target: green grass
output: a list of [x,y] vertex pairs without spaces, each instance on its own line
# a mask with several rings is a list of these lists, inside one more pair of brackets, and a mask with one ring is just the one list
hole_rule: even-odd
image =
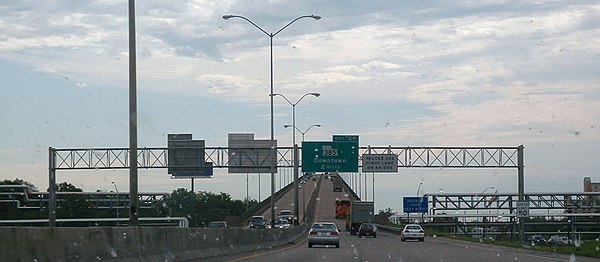
[[574,254],[578,256],[583,256],[587,257],[600,258],[600,242],[596,242],[592,240],[588,240],[578,247],[573,245],[557,246],[535,246],[531,248],[538,250],[557,253],[566,254]]
[[[533,246],[517,242],[513,242],[502,240],[482,240],[464,235],[456,235],[452,233],[440,231],[430,228],[424,227],[428,237],[429,236],[443,237],[447,238],[472,242],[504,246],[516,248],[522,248],[562,254],[581,256],[595,258],[600,258],[600,243],[593,240],[585,240],[583,244],[578,247],[573,245],[557,246],[551,246],[541,245]],[[392,226],[402,228],[404,225],[389,225]]]
[[578,247],[573,245],[557,246],[550,246],[542,245],[532,246],[520,243],[501,240],[483,240],[463,235],[455,235],[450,233],[440,232],[428,232],[429,236],[435,235],[438,237],[443,237],[465,241],[481,243],[511,247],[516,248],[524,248],[532,250],[536,250],[555,253],[580,256],[596,258],[600,258],[600,243],[592,240],[588,240]]

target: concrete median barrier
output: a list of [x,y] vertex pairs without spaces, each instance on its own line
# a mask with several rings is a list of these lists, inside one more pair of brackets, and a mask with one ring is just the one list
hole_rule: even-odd
[[234,228],[222,229],[189,228],[125,227],[67,228],[17,227],[8,227],[0,228],[0,261],[110,261],[114,260],[123,261],[177,261],[198,259],[270,248],[286,244],[295,240],[304,234],[306,225],[287,229],[262,229],[254,230]]

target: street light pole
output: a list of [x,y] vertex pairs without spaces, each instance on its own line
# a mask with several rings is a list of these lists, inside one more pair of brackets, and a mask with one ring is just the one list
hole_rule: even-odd
[[282,94],[278,93],[272,95],[275,96],[281,96],[288,104],[292,106],[293,119],[292,126],[294,127],[293,132],[293,145],[297,144],[296,143],[295,141],[296,133],[295,133],[298,128],[296,127],[295,118],[296,120],[295,114],[296,116],[295,111],[296,105],[298,105],[305,97],[310,95],[312,96],[319,97],[321,93],[311,92],[310,93],[306,93],[299,99],[294,103],[291,102],[287,97]]
[[115,187],[117,203],[116,210],[116,220],[117,220],[116,224],[118,227],[119,223],[119,206],[120,202],[119,195],[119,191],[115,182],[113,181],[110,182],[115,186],[113,187]]
[[[315,20],[319,20],[322,18],[317,15],[305,15],[297,17],[281,28],[274,33],[269,33],[253,22],[249,19],[243,16],[230,14],[228,15],[223,15],[222,18],[226,20],[233,18],[239,18],[244,20],[248,22],[254,26],[270,38],[270,130],[271,148],[270,152],[271,158],[270,168],[271,178],[271,195],[270,200],[271,222],[273,223],[275,220],[274,199],[275,189],[275,173],[277,157],[276,152],[276,147],[274,139],[274,124],[273,95],[274,91],[273,84],[273,37],[298,20],[304,18],[311,18]],[[295,186],[297,186],[297,182],[295,179]]]
[[[298,181],[299,167],[297,159],[297,146],[295,140],[296,135],[295,112],[296,105],[297,105],[307,96],[311,95],[316,97],[320,97],[320,93],[313,92],[309,93],[306,93],[301,97],[293,104],[287,97],[282,94],[278,93],[272,95],[272,99],[275,96],[281,96],[286,102],[292,106],[293,116],[293,127],[294,125],[293,134],[293,147],[292,160],[294,164],[294,173],[293,171],[294,179],[294,212],[297,216],[299,213],[298,188]],[[296,224],[297,226],[298,220],[294,220]]]
[[137,134],[137,84],[136,75],[137,69],[136,59],[135,6],[135,0],[129,0],[128,3],[129,51],[129,184],[129,216],[130,226],[136,227],[139,226],[139,219],[138,208],[139,204],[138,193],[138,178],[137,141],[138,143]]
[[[285,128],[293,127],[294,131],[296,130],[302,134],[302,142],[304,142],[305,138],[305,134],[313,127],[319,127],[320,129],[321,125],[319,124],[313,124],[303,132],[303,131],[298,128],[297,126],[293,125],[284,125],[284,129]],[[302,195],[303,201],[302,205],[303,207],[303,217],[302,221],[305,221],[306,218],[305,217],[306,208],[305,191],[304,186],[302,186],[303,190],[303,197]],[[295,176],[296,176],[295,182],[297,179],[297,172],[296,172]],[[297,167],[296,163],[295,166],[295,170],[297,171]],[[294,154],[298,153],[296,152],[298,151],[294,151]],[[295,134],[294,132],[294,136],[295,138]],[[297,186],[296,184],[293,186]]]

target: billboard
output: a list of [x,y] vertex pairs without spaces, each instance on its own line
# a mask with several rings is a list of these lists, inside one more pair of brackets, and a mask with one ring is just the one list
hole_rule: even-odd
[[[248,133],[241,133],[239,134],[228,134],[228,151],[229,149],[228,158],[229,156],[228,169],[228,173],[271,173],[271,164],[273,160],[271,158],[271,140],[254,140],[254,134]],[[274,141],[275,147],[274,152],[276,156],[277,140]],[[277,172],[277,168],[275,168],[274,172]]]
[[205,172],[203,170],[206,165],[204,157],[205,155],[205,140],[192,140],[192,134],[168,134],[167,139],[167,163],[168,173],[173,175],[193,177],[196,176],[202,177]]

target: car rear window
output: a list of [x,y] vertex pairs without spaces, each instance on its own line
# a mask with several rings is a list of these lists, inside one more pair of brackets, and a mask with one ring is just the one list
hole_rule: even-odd
[[335,225],[333,224],[314,224],[312,228],[315,229],[333,229],[333,230],[337,229]]

